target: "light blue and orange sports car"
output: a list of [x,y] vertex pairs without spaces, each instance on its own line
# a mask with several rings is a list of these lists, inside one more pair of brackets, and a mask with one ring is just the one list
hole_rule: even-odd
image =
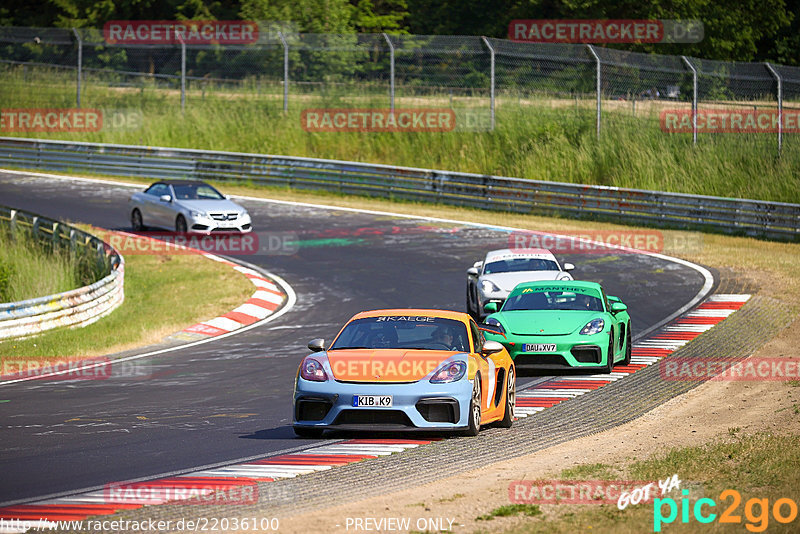
[[485,340],[482,331],[469,315],[461,312],[419,309],[388,309],[362,312],[351,318],[328,347],[321,338],[310,341],[309,346],[313,353],[305,357],[299,366],[295,385],[293,426],[297,435],[303,437],[320,437],[324,430],[452,430],[475,436],[483,424],[495,423],[502,427],[510,427],[514,417],[515,395],[515,367],[506,349],[498,342]]

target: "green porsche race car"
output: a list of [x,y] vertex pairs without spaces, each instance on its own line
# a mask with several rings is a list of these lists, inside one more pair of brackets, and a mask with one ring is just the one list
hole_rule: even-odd
[[485,321],[485,338],[501,342],[507,349],[518,369],[554,370],[581,369],[611,373],[615,364],[628,365],[631,358],[631,340],[630,319],[626,305],[617,297],[607,296],[599,283],[583,281],[542,281],[521,283],[514,288],[500,310],[493,301],[485,305],[484,310],[489,314]]

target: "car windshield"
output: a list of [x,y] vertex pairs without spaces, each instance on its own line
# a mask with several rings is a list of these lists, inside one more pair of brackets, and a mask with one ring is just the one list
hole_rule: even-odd
[[484,268],[484,274],[490,274],[510,272],[537,271],[558,271],[559,268],[556,262],[552,260],[539,258],[516,258],[491,262],[486,264]]
[[206,184],[183,184],[177,185],[173,184],[173,188],[177,199],[182,200],[223,200],[224,196],[211,186]]
[[447,350],[468,352],[468,338],[466,326],[463,322],[451,319],[409,315],[411,316],[382,316],[357,319],[348,323],[328,350],[367,348],[368,349]]
[[536,291],[525,288],[522,293],[510,296],[503,305],[502,311],[538,310],[561,311],[603,311],[603,306],[600,298],[589,294],[573,292],[567,290],[559,291]]

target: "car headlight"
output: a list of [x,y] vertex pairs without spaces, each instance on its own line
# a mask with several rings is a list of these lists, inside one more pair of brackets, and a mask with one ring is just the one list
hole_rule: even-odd
[[480,284],[482,293],[490,293],[499,292],[501,289],[489,280],[482,280]]
[[485,320],[485,324],[490,325],[500,332],[500,333],[504,333],[505,331],[501,323],[496,319],[492,317],[490,317]]
[[561,281],[566,280],[573,280],[573,278],[569,273],[563,272],[558,276],[557,280]]
[[467,368],[466,362],[461,361],[454,361],[450,362],[447,362],[439,367],[433,374],[430,380],[431,383],[448,383],[460,380],[465,375]]
[[195,219],[202,219],[207,217],[206,213],[199,211],[194,210],[190,210],[190,216]]
[[588,323],[580,330],[579,334],[584,335],[591,335],[599,333],[603,330],[604,326],[604,320],[600,318],[597,318],[592,320]]
[[313,381],[323,382],[328,380],[328,377],[321,363],[313,358],[307,358],[301,363],[300,370],[301,377],[306,380]]

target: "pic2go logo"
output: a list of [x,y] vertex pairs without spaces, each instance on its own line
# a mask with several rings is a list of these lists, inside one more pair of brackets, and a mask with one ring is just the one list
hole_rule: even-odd
[[[690,511],[698,523],[708,524],[717,520],[717,514],[710,511],[718,505],[713,499],[707,498],[698,499],[693,506],[689,504],[689,490],[684,489],[680,505],[672,498],[654,499],[653,522],[653,532],[662,532],[662,524],[671,524],[676,520],[680,509],[681,522],[685,524],[690,523]],[[781,498],[776,500],[770,509],[769,499],[763,498],[751,498],[744,504],[744,514],[747,521],[745,525],[746,529],[751,532],[763,532],[768,528],[770,513],[777,522],[784,524],[792,523],[797,517],[798,513],[797,503],[790,498]],[[738,508],[742,501],[741,494],[736,490],[728,489],[721,492],[719,496],[719,501],[726,501],[730,498],[731,502],[728,506],[719,516],[718,522],[740,524],[743,520],[737,513]],[[665,517],[665,506],[669,509]]]

